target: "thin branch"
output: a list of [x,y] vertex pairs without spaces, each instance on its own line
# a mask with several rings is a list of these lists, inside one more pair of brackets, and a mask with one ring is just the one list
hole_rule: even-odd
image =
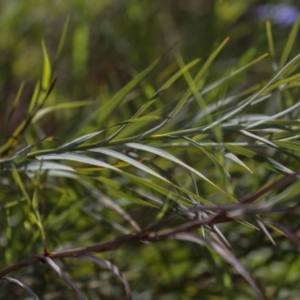
[[37,262],[44,262],[44,259],[39,256],[33,256],[33,257],[20,261],[5,269],[1,271],[0,272],[0,278],[1,278],[14,271],[22,268],[33,264]]
[[273,182],[262,189],[252,194],[250,194],[241,199],[241,202],[244,203],[251,203],[257,200],[264,195],[272,191],[282,187],[295,180],[299,177],[300,173],[300,169],[299,169],[294,172],[295,173],[285,175],[285,176]]

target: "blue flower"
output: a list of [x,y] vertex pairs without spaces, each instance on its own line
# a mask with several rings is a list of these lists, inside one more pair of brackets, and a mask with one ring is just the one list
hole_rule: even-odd
[[296,20],[299,14],[299,10],[297,7],[290,5],[281,4],[279,5],[268,4],[264,5],[260,5],[254,9],[254,14],[257,19],[265,21],[265,20],[269,20],[273,22],[275,24],[281,26],[291,26]]

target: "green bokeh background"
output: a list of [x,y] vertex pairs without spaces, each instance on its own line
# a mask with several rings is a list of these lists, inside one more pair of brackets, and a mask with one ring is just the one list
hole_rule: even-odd
[[[186,63],[200,57],[205,60],[227,36],[231,39],[205,76],[209,83],[228,73],[233,65],[240,65],[268,51],[265,22],[255,18],[253,11],[257,6],[265,4],[279,4],[283,1],[193,0],[104,0],[48,1],[30,0],[26,1],[2,0],[0,6],[0,124],[6,124],[9,110],[12,105],[20,85],[24,84],[21,99],[7,129],[0,138],[2,144],[25,116],[36,82],[41,78],[43,71],[43,62],[42,40],[45,45],[51,62],[53,74],[57,79],[55,88],[46,105],[83,100],[101,105],[161,55],[162,60],[157,70],[147,76],[140,102],[129,103],[128,107],[114,112],[117,120],[127,119],[175,72],[174,54],[180,52]],[[149,300],[186,299],[255,299],[251,290],[240,277],[226,273],[228,266],[214,252],[191,245],[185,248],[181,242],[169,241],[164,243],[128,246],[121,250],[101,255],[114,263],[127,275],[135,299]],[[50,248],[70,248],[113,239],[119,234],[117,226],[126,227],[123,219],[98,203],[91,201],[93,197],[92,188],[82,187],[67,179],[49,185],[42,195],[41,211],[46,215],[53,206],[49,204],[55,198],[60,204],[47,222],[47,232]],[[297,284],[300,261],[298,252],[287,243],[282,242],[281,247],[250,251],[256,244],[268,242],[263,233],[257,234],[247,228],[234,228],[225,226],[232,244],[245,245],[237,250],[237,255],[246,267],[250,268],[258,280],[265,279],[268,293],[279,296],[271,299],[299,299],[300,291]],[[111,273],[88,262],[70,259],[61,261],[64,270],[91,299],[125,299],[122,285]],[[74,295],[59,278],[52,274],[48,267],[41,264],[23,269],[12,274],[27,284],[44,299],[74,299]],[[36,139],[52,135],[59,140],[75,138],[80,131],[73,130],[91,111],[79,108],[75,113],[71,110],[55,111],[45,118],[35,133]],[[5,229],[3,224],[0,234],[0,252],[4,262],[3,268],[16,261],[42,252],[35,236],[22,235],[22,231]],[[236,92],[270,77],[273,72],[270,61],[263,61],[248,72],[230,82]],[[273,25],[273,34],[277,57],[283,51],[290,26]],[[149,208],[142,208],[128,205],[128,211],[139,218],[140,225],[148,225],[156,214]],[[24,299],[24,291],[8,284],[1,284],[0,289],[1,299]],[[162,99],[177,98],[182,92],[184,82],[179,82]],[[6,192],[18,199],[18,187],[12,188],[3,184],[0,201],[5,202]],[[85,127],[85,133],[89,132],[89,127],[95,131],[103,126],[94,121]],[[64,47],[58,51],[61,36],[66,27]],[[297,54],[299,39],[292,51]],[[16,207],[10,211],[12,217],[18,211]],[[29,229],[30,225],[23,221],[22,227]],[[277,287],[285,279],[285,286]],[[14,229],[14,218],[9,225]],[[247,180],[241,183],[247,189]],[[114,120],[107,120],[108,124],[113,124]],[[171,166],[164,162],[165,169]],[[101,190],[100,184],[94,188]],[[63,211],[69,212],[65,218]],[[3,208],[1,217],[5,218]]]

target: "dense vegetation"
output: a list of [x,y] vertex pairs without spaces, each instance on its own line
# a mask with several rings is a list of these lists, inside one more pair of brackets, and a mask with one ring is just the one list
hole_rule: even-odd
[[0,148],[0,299],[140,299],[300,299],[299,278],[299,177],[300,145],[299,98],[300,56],[297,52],[300,18],[291,22],[275,19],[265,22],[259,13],[260,1],[174,1],[148,0],[56,1],[43,3],[33,0],[23,2],[1,1],[0,70],[0,117],[1,121]]

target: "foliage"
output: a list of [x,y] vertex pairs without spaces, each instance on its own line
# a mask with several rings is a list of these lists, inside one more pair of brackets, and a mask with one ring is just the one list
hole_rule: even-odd
[[[131,299],[274,299],[298,299],[299,223],[297,165],[300,159],[298,136],[300,128],[298,95],[300,55],[294,51],[300,22],[299,17],[285,38],[282,33],[288,29],[272,27],[271,23],[258,24],[257,35],[239,32],[252,21],[241,19],[251,7],[249,3],[237,4],[232,0],[231,20],[221,14],[222,3],[211,3],[200,24],[194,19],[193,8],[205,12],[205,4],[190,4],[185,8],[171,1],[76,1],[76,5],[59,2],[32,9],[39,2],[24,3],[13,9],[5,2],[1,3],[7,27],[2,36],[2,50],[6,55],[7,73],[0,85],[3,92],[0,173],[0,193],[1,299],[14,299],[28,295],[45,299]],[[185,36],[189,29],[179,23],[209,28],[197,42],[189,36],[177,45],[178,36]],[[250,36],[255,43],[240,48],[236,45]],[[12,34],[23,22],[28,26],[17,30],[19,36],[13,39]],[[40,71],[41,77],[37,84],[32,83]]]

